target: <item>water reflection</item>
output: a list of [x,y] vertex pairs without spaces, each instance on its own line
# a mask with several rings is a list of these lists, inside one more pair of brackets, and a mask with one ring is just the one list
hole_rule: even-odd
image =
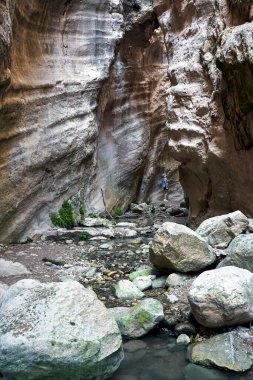
[[244,374],[239,374],[213,369],[206,368],[190,363],[186,357],[186,349],[182,348],[176,344],[175,338],[171,337],[164,333],[160,333],[154,336],[149,336],[142,340],[130,341],[124,344],[125,358],[117,372],[111,378],[111,380],[253,380],[253,370]]

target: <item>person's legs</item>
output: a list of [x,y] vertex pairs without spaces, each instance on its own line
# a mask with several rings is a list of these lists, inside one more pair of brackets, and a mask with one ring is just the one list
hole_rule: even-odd
[[168,200],[167,199],[168,189],[164,188],[164,193],[163,191],[164,197],[164,201]]

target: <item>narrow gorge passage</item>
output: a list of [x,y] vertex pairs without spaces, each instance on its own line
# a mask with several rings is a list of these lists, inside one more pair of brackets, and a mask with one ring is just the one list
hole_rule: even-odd
[[0,0],[0,326],[0,379],[9,380],[251,380],[253,376],[253,182],[252,150],[253,92],[252,84],[253,0]]

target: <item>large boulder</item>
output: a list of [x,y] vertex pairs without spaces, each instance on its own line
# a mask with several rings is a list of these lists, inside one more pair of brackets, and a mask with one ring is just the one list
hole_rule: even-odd
[[111,314],[115,319],[123,336],[129,338],[137,338],[145,335],[151,330],[160,322],[164,319],[163,307],[161,303],[157,300],[150,298],[148,298],[142,301],[141,301],[135,306],[130,308],[122,307],[118,307],[109,309]]
[[39,380],[43,379],[80,380],[107,379],[117,369],[123,357],[121,344],[122,340],[117,324],[103,304],[97,298],[94,292],[81,286],[78,282],[72,281],[61,283],[51,283],[43,284],[35,280],[22,280],[11,286],[0,300],[0,369],[5,380]]
[[232,332],[218,335],[211,338],[206,341],[194,344],[189,347],[188,352],[188,356],[191,362],[205,366],[214,366],[225,369],[237,372],[244,372],[251,368],[252,364],[253,364],[246,351],[240,338],[236,336],[236,334]]
[[219,327],[247,323],[253,321],[253,274],[246,270],[231,266],[220,268],[202,273],[192,284],[188,296],[192,312],[197,321],[204,326],[209,327]]
[[222,249],[227,247],[232,240],[246,229],[249,223],[248,218],[240,211],[235,211],[235,212],[224,215],[213,217],[206,220],[200,225],[196,231],[201,236],[213,247]]
[[227,256],[219,263],[218,267],[230,266],[234,266],[245,269],[250,270],[248,271],[253,272],[253,234],[249,234],[245,235],[241,235],[237,237],[233,240],[229,246],[227,252]]
[[150,260],[153,265],[160,269],[182,272],[187,272],[198,271],[212,264],[215,260],[215,256],[211,249],[203,238],[202,238],[195,232],[185,226],[170,222],[165,222],[159,230],[158,230],[150,247]]

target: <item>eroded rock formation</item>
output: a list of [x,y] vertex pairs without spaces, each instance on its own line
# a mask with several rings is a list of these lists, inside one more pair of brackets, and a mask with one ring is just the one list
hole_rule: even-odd
[[7,241],[20,239],[50,224],[50,211],[57,211],[64,199],[72,199],[77,205],[84,202],[88,209],[104,209],[101,188],[108,208],[125,207],[132,201],[157,200],[161,172],[169,170],[171,181],[170,185],[172,199],[182,199],[182,192],[177,178],[178,164],[183,187],[190,200],[192,218],[231,211],[238,209],[249,215],[253,215],[252,170],[252,24],[253,10],[250,2],[235,4],[230,0],[147,0],[143,1],[135,0],[53,0],[3,0],[0,5],[0,51],[2,58],[0,65],[0,240]]
[[[253,212],[252,185],[252,168],[250,164],[252,160],[251,137],[252,91],[252,35],[253,25],[249,22],[252,16],[252,7],[248,1],[235,4],[228,0],[204,0],[190,1],[180,0],[168,2],[157,1],[157,9],[159,22],[164,31],[168,55],[168,72],[171,86],[167,92],[169,144],[171,155],[181,163],[180,170],[182,184],[190,199],[192,217],[197,217],[203,213],[215,214],[233,210],[237,208],[249,214]],[[167,8],[161,6],[167,2]]]

